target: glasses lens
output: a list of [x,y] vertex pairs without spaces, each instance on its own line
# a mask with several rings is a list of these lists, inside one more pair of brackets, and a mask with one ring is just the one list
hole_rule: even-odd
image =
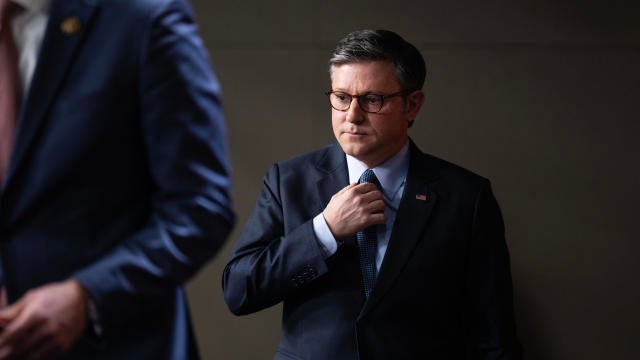
[[329,96],[330,101],[333,108],[343,111],[348,109],[350,105],[351,101],[351,96],[348,94],[340,92],[331,92]]
[[376,94],[364,94],[366,95],[361,95],[358,99],[359,104],[362,109],[366,112],[370,112],[374,113],[380,111],[383,103],[383,96]]

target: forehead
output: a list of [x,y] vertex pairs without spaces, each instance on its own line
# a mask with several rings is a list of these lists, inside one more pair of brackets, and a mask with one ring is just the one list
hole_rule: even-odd
[[400,90],[400,86],[396,76],[395,67],[393,63],[389,61],[365,61],[367,62],[348,63],[334,67],[331,77],[332,85],[332,90],[337,90],[346,91],[355,94],[366,92],[391,92]]

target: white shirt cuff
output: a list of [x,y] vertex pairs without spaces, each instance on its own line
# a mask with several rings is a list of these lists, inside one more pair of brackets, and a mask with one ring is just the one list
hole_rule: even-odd
[[318,241],[321,246],[326,257],[330,257],[337,251],[338,245],[333,235],[326,222],[322,213],[313,218],[313,224],[314,232]]

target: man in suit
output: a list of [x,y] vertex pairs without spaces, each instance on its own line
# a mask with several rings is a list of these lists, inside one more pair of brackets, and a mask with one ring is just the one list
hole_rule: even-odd
[[0,0],[8,21],[1,31],[11,31],[11,37],[2,37],[4,44],[11,44],[17,59],[22,101],[18,108],[13,135],[3,126],[2,139],[13,141],[7,168],[1,169],[0,234],[1,283],[5,297],[0,314],[0,359],[197,359],[198,355],[182,285],[214,255],[226,239],[235,221],[231,205],[226,132],[220,101],[220,91],[188,3],[182,0]]
[[[235,315],[249,314],[283,302],[281,337],[274,359],[520,359],[520,348],[515,331],[509,262],[501,215],[488,180],[458,166],[421,152],[408,136],[408,131],[424,102],[425,63],[418,50],[395,33],[383,30],[364,30],[348,34],[337,46],[330,60],[331,90],[327,93],[332,109],[332,126],[338,143],[276,164],[267,173],[257,203],[234,248],[223,275],[223,289],[226,302]],[[365,183],[358,184],[361,174],[366,174]]]

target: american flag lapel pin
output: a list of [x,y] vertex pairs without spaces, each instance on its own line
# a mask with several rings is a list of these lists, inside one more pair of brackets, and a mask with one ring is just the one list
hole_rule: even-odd
[[417,199],[415,200],[425,201],[427,200],[427,196],[424,194],[417,194],[415,198]]

